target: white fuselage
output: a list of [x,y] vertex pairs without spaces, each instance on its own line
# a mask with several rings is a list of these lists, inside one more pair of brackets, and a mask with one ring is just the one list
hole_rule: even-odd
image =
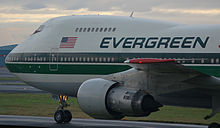
[[[96,78],[115,73],[127,70],[130,67],[123,63],[126,59],[137,58],[175,58],[180,60],[185,59],[179,63],[191,66],[202,66],[205,68],[214,67],[216,72],[212,70],[207,70],[207,73],[219,77],[220,73],[215,73],[220,70],[220,47],[219,49],[220,41],[220,25],[186,25],[138,18],[110,16],[67,16],[52,19],[43,24],[43,29],[30,36],[13,50],[6,59],[6,63],[10,71],[11,71],[24,81],[35,87],[55,93],[76,96],[77,90],[80,84],[84,81],[91,78]],[[72,44],[74,48],[64,48],[61,44],[63,37],[73,37],[77,40]]]

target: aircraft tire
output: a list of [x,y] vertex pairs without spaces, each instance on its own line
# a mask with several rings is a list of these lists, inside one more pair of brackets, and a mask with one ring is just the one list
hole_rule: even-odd
[[72,117],[72,113],[68,110],[64,110],[65,117],[63,122],[65,123],[69,123],[71,121]]
[[54,120],[58,123],[63,123],[65,118],[65,115],[63,110],[57,110],[54,115]]
[[220,125],[217,123],[212,123],[207,127],[210,128],[220,128]]

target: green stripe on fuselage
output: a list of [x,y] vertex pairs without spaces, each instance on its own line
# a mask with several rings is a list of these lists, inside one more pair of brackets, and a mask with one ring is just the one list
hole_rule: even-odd
[[[6,64],[8,69],[12,72],[15,73],[27,73],[46,74],[81,74],[88,75],[92,74],[97,75],[106,75],[110,74],[124,71],[130,69],[131,67],[127,65],[106,64],[60,64],[56,65],[52,64],[15,64],[10,63]],[[220,66],[187,66],[189,67],[200,72],[213,76],[220,77]]]
[[49,64],[6,64],[8,69],[12,72],[15,73],[28,73],[47,74],[88,74],[101,75],[105,75],[120,72],[130,69],[131,67],[127,65],[114,65],[96,64],[57,64],[59,65]]
[[220,77],[220,66],[188,66],[191,68],[195,70],[203,73],[211,76]]

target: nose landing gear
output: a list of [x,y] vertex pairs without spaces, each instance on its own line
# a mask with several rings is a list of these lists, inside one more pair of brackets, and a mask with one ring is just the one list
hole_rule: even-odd
[[54,115],[54,120],[58,123],[69,123],[71,121],[72,117],[72,115],[70,111],[68,110],[64,110],[64,107],[70,106],[66,101],[68,100],[68,96],[59,95],[59,101],[60,105],[58,106],[57,110]]

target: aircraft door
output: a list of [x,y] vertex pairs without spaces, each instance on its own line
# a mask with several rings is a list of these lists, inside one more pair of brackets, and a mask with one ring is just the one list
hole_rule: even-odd
[[58,60],[58,48],[52,48],[50,52],[50,54],[49,61],[50,59],[49,70],[52,71],[58,71],[58,62],[57,64]]

